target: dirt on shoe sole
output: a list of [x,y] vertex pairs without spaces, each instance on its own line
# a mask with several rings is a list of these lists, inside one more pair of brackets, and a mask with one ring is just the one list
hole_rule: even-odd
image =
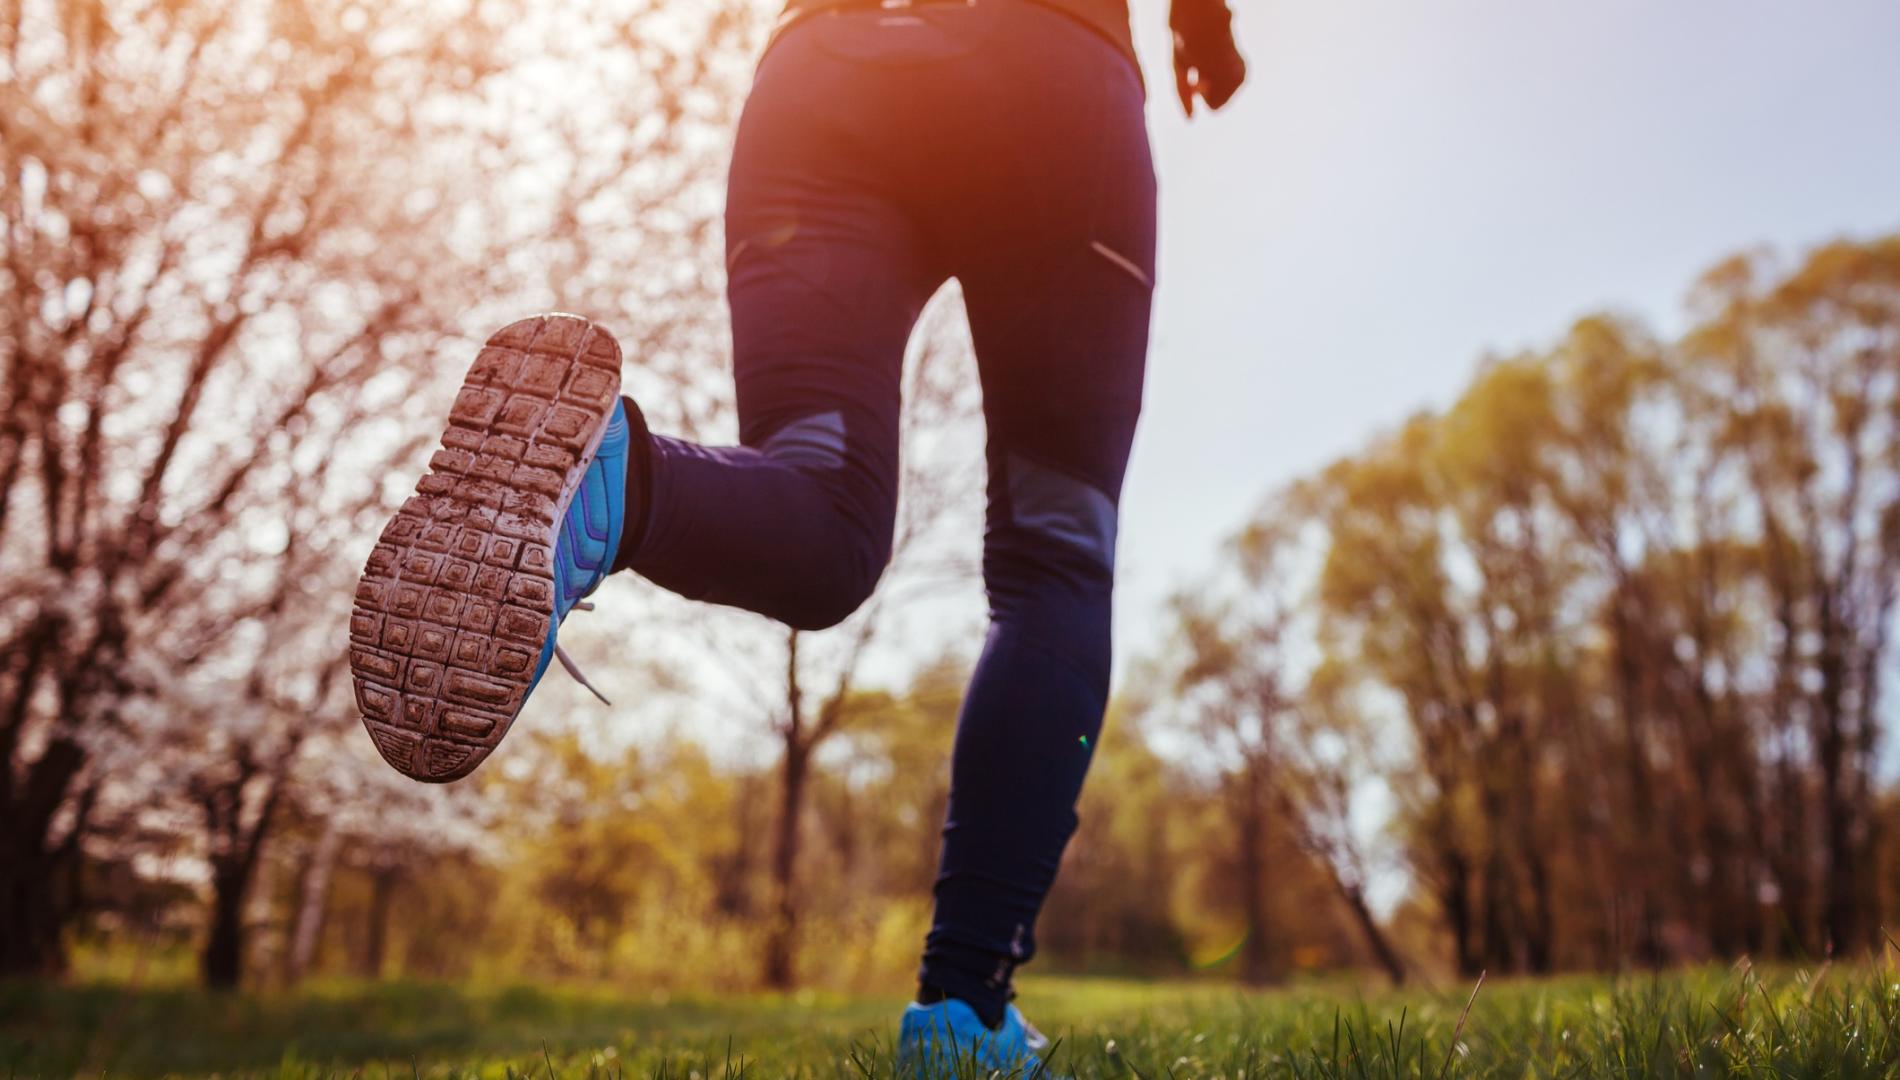
[[357,702],[372,740],[389,764],[413,779],[441,783],[467,776],[496,748],[524,704],[555,616],[555,543],[566,508],[596,453],[619,393],[621,352],[611,334],[576,316],[546,315],[513,323],[490,338],[466,376],[429,471],[384,530],[358,585],[350,625],[350,660]]

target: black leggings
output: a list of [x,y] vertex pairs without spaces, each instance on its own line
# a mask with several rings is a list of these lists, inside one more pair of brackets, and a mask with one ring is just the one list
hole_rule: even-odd
[[741,447],[712,448],[654,436],[646,531],[626,549],[633,569],[681,595],[756,611],[805,630],[832,626],[869,596],[891,553],[897,491],[901,367],[907,341],[924,303],[952,275],[962,284],[983,384],[989,475],[984,567],[992,624],[959,719],[934,925],[926,945],[922,981],[998,1018],[1014,967],[1034,953],[1033,924],[1076,823],[1075,807],[1107,703],[1116,508],[1141,400],[1155,261],[1155,188],[1138,73],[1121,52],[1077,21],[1020,0],[829,12],[793,25],[764,58],[741,123],[729,185],[727,245]]

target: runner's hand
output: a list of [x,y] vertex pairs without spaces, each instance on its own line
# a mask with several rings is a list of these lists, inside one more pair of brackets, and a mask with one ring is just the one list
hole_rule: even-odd
[[1171,21],[1173,32],[1176,87],[1184,112],[1190,117],[1194,115],[1194,101],[1197,96],[1212,110],[1218,110],[1229,101],[1246,79],[1246,63],[1238,50],[1232,34],[1229,13],[1222,0],[1175,0]]

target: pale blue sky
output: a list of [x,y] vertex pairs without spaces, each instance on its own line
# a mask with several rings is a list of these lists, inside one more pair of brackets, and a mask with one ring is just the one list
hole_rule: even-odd
[[1253,80],[1225,113],[1184,124],[1167,79],[1164,0],[1135,0],[1138,39],[1153,91],[1150,112],[1162,189],[1162,264],[1146,411],[1123,504],[1121,656],[1153,646],[1156,609],[1168,591],[1193,579],[1269,488],[1341,454],[1420,407],[1448,403],[1484,354],[1550,341],[1578,314],[1606,306],[1643,316],[1665,330],[1680,326],[1680,298],[1696,273],[1723,253],[1767,242],[1790,252],[1833,236],[1900,230],[1900,3],[1733,0],[1233,0]]

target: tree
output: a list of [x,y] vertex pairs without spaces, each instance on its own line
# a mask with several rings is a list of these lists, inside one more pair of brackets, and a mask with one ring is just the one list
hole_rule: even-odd
[[1411,732],[1412,767],[1395,775],[1415,869],[1435,894],[1459,968],[1547,969],[1559,964],[1669,961],[1759,951],[1805,954],[1871,946],[1878,918],[1876,781],[1882,667],[1891,661],[1900,465],[1894,407],[1900,396],[1900,308],[1893,240],[1826,245],[1780,276],[1761,257],[1731,259],[1705,277],[1695,300],[1701,322],[1678,343],[1661,343],[1624,319],[1586,318],[1551,350],[1489,361],[1463,396],[1442,414],[1422,416],[1327,470],[1315,486],[1327,543],[1318,596],[1329,651],[1346,683],[1388,694]]
[[[368,100],[397,87],[424,103],[450,92],[451,71],[481,59],[471,51],[371,40],[328,19],[330,37],[284,33],[264,4],[210,10],[90,3],[18,6],[9,12],[6,186],[0,192],[10,307],[5,330],[5,429],[0,436],[0,529],[10,557],[4,683],[0,693],[0,796],[11,824],[0,864],[0,970],[42,970],[57,965],[61,904],[44,886],[57,862],[74,854],[85,823],[67,811],[111,779],[95,771],[102,745],[135,738],[126,706],[143,693],[140,669],[178,670],[207,655],[275,590],[244,570],[253,530],[269,517],[267,497],[298,472],[288,435],[331,429],[360,406],[371,375],[414,356],[429,328],[414,300],[447,237],[437,214],[406,200],[367,148],[391,139]],[[362,253],[388,232],[415,238],[405,257],[368,261]]]
[[1486,966],[1480,923],[1479,869],[1490,836],[1472,795],[1477,781],[1480,713],[1471,688],[1471,661],[1444,564],[1445,538],[1424,465],[1435,435],[1429,419],[1416,418],[1392,437],[1326,469],[1316,485],[1328,495],[1322,510],[1328,543],[1317,592],[1325,622],[1325,642],[1362,678],[1389,690],[1397,698],[1410,734],[1413,767],[1399,777],[1421,850],[1413,852],[1412,865],[1431,886],[1452,938],[1455,965],[1462,974],[1474,974]]
[[1175,599],[1177,654],[1166,661],[1170,682],[1158,712],[1194,732],[1197,753],[1211,758],[1219,776],[1220,803],[1233,833],[1246,929],[1243,950],[1243,976],[1256,983],[1270,980],[1267,843],[1277,828],[1323,869],[1378,964],[1396,984],[1404,980],[1405,966],[1373,914],[1367,898],[1368,857],[1351,821],[1353,794],[1368,761],[1359,718],[1343,699],[1345,690],[1336,668],[1299,661],[1315,630],[1307,597],[1319,553],[1312,493],[1296,489],[1271,498],[1226,550],[1221,577]]
[[[690,367],[680,343],[716,309],[703,258],[678,260],[674,275],[629,273],[629,261],[704,246],[718,143],[704,136],[731,113],[732,67],[755,27],[732,7],[485,4],[465,13],[418,1],[368,10],[331,0],[182,6],[111,0],[59,4],[23,0],[0,7],[1,109],[0,262],[8,298],[0,334],[0,525],[7,603],[0,621],[0,806],[10,825],[0,843],[0,971],[51,970],[75,899],[64,891],[94,807],[120,781],[103,764],[143,744],[138,705],[195,676],[242,686],[217,666],[283,612],[283,576],[307,565],[283,553],[290,492],[331,514],[323,543],[337,557],[387,509],[381,475],[412,471],[418,449],[401,434],[427,429],[445,390],[439,358],[524,306],[638,303],[631,339],[654,348],[648,378]],[[206,819],[245,850],[251,814],[221,781],[206,791]],[[305,654],[307,681],[327,663],[326,650]],[[236,767],[247,789],[276,770]],[[620,112],[572,107],[582,100],[617,102]]]
[[1746,481],[1737,532],[1758,546],[1760,579],[1768,589],[1779,654],[1770,710],[1781,736],[1770,750],[1779,761],[1783,799],[1799,800],[1789,758],[1808,757],[1814,771],[1815,832],[1788,831],[1780,876],[1797,879],[1803,851],[1816,851],[1820,941],[1829,951],[1875,947],[1879,941],[1872,866],[1878,845],[1873,785],[1880,730],[1878,712],[1900,572],[1900,238],[1862,244],[1842,242],[1821,247],[1781,280],[1768,280],[1762,260],[1732,259],[1704,277],[1698,302],[1709,315],[1683,344],[1699,389],[1723,406],[1715,445]]

